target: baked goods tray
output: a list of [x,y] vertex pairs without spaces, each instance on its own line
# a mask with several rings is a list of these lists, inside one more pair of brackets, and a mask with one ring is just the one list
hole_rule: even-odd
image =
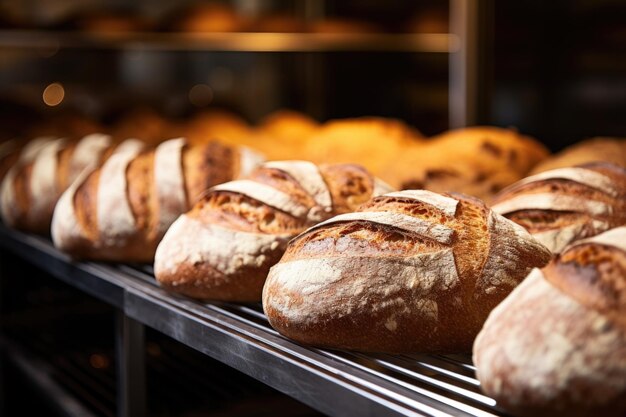
[[270,327],[259,305],[240,305],[225,303],[202,303],[167,293],[156,285],[150,266],[73,262],[65,255],[56,250],[47,239],[17,232],[0,225],[0,246],[34,264],[61,280],[123,311],[126,315],[248,375],[328,415],[341,416],[482,416],[505,415],[497,407],[494,400],[481,393],[469,355],[377,355],[325,350],[302,346],[281,336]]

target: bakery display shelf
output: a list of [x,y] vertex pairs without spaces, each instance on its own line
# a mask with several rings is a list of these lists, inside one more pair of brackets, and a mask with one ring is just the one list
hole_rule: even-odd
[[[260,305],[241,305],[225,303],[203,303],[167,293],[155,284],[150,266],[79,263],[71,262],[45,239],[24,234],[0,226],[0,243],[7,249],[46,269],[64,281],[97,297],[101,290],[109,293],[100,298],[118,307],[132,320],[142,323],[240,371],[328,415],[393,416],[397,415],[422,416],[484,416],[503,415],[492,399],[481,394],[469,356],[458,355],[375,355],[304,347],[281,336],[269,326]],[[118,291],[122,294],[122,304],[118,303]]]
[[59,416],[70,417],[99,417],[99,415],[94,413],[52,376],[53,372],[49,365],[44,361],[30,354],[26,353],[24,348],[20,345],[8,339],[4,338],[0,340],[0,348],[7,359],[22,376],[26,379],[55,411]]
[[153,32],[139,33],[98,33],[16,30],[0,30],[0,48],[7,48],[55,50],[66,48],[92,48],[134,50],[181,51],[283,52],[331,52],[335,51],[396,52],[413,52],[444,53],[455,52],[459,47],[459,40],[457,36],[445,33],[421,34],[364,34],[338,33],[334,34],[320,33],[166,33]]

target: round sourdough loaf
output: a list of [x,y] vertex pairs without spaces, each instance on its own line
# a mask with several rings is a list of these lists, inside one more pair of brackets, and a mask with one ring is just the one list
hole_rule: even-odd
[[567,248],[542,270],[536,269],[490,315],[474,344],[474,361],[483,391],[497,400],[497,404],[519,415],[530,416],[626,416],[626,227],[620,227],[588,239],[576,242]]
[[492,209],[526,228],[532,235],[554,253],[558,253],[571,242],[579,239],[596,235],[611,228],[626,224],[626,169],[606,163],[592,163],[576,167],[562,168],[537,174],[526,178],[505,189],[494,198]]
[[317,166],[308,161],[275,161],[266,163],[245,179],[226,183],[212,188],[192,210],[177,219],[163,239],[155,254],[155,277],[164,288],[196,298],[246,302],[260,300],[262,289],[270,267],[278,262],[289,240],[307,228],[334,215],[351,211],[372,197],[391,190],[360,166],[348,164],[326,165]]
[[263,292],[263,306],[272,326],[284,335],[307,344],[364,351],[403,352],[468,351],[489,312],[524,278],[532,267],[541,266],[548,262],[551,254],[521,227],[489,210],[480,200],[457,194],[439,194],[419,189],[386,194],[363,205],[358,212],[337,216],[313,227],[291,241],[281,261],[271,270]]

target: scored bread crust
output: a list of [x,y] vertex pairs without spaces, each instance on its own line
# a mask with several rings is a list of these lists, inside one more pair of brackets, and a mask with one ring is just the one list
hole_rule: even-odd
[[10,170],[2,186],[2,210],[3,218],[8,225],[23,230],[43,234],[49,234],[51,221],[55,205],[63,192],[80,174],[85,169],[105,159],[111,147],[111,137],[101,134],[90,134],[75,143],[66,139],[37,138],[27,144],[23,149],[18,161]]
[[375,192],[390,191],[385,185],[359,166],[346,164],[317,166],[307,161],[277,161],[266,163],[245,179],[214,186],[193,209],[179,218],[166,234],[159,246],[155,258],[155,277],[164,288],[196,298],[246,302],[260,300],[263,285],[270,267],[278,262],[289,240],[308,227],[337,213],[344,213],[370,198]]
[[335,217],[306,231],[291,241],[280,263],[271,269],[263,291],[263,306],[271,325],[281,333],[300,342],[319,346],[366,351],[399,352],[469,351],[472,342],[490,310],[510,292],[532,267],[544,265],[551,255],[522,228],[492,212],[480,200],[457,194],[442,195],[421,190],[392,193],[379,197],[364,205],[355,213]]
[[153,260],[157,244],[176,217],[189,208],[202,192],[213,185],[233,179],[249,164],[250,155],[233,148],[213,142],[195,146],[186,146],[184,138],[165,141],[154,150],[146,150],[135,142],[124,142],[118,151],[105,162],[102,167],[93,170],[78,181],[63,195],[56,208],[53,223],[53,240],[56,246],[75,257],[111,261],[149,262]]
[[485,393],[496,399],[499,405],[519,415],[538,416],[564,415],[573,416],[601,415],[605,416],[622,416],[626,410],[626,286],[626,227],[620,227],[586,240],[577,242],[567,248],[542,270],[535,269],[514,292],[491,313],[474,345],[474,362],[477,367],[477,376]]
[[497,212],[523,226],[536,238],[554,253],[558,253],[566,246],[576,240],[596,235],[609,229],[626,223],[626,170],[617,166],[605,163],[593,163],[576,167],[562,168],[544,172],[524,179],[504,190],[495,197],[492,208]]

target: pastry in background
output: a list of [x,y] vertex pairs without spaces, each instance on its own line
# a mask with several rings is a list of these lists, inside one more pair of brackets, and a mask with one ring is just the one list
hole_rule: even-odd
[[557,168],[569,167],[595,161],[612,163],[626,168],[626,139],[603,137],[597,137],[582,141],[570,146],[546,159],[534,167],[531,173],[537,173]]
[[251,127],[243,118],[231,112],[224,110],[212,109],[200,112],[191,118],[187,124],[185,136],[192,144],[206,143],[213,140],[218,140],[223,143],[234,145],[242,145],[255,148],[254,135]]
[[114,125],[111,130],[111,134],[115,141],[118,142],[131,138],[138,139],[152,146],[172,137],[170,134],[171,125],[169,120],[150,108],[144,107],[139,107],[126,112]]
[[377,197],[362,205],[356,212],[336,216],[313,227],[291,240],[280,262],[271,269],[263,290],[263,307],[271,325],[282,334],[299,342],[327,348],[379,352],[468,352],[490,311],[511,292],[532,268],[546,265],[551,253],[521,227],[492,211],[477,199],[459,194],[442,195],[423,190],[406,190]]
[[245,302],[260,302],[263,284],[271,266],[278,262],[289,240],[312,225],[335,215],[351,211],[372,197],[390,191],[389,187],[382,183],[360,166],[347,164],[317,166],[308,161],[276,161],[265,163],[245,179],[218,185],[205,194],[192,210],[179,218],[168,231],[159,246],[155,258],[155,277],[164,288],[196,298]]
[[242,16],[231,6],[227,4],[214,2],[205,2],[196,4],[178,13],[169,26],[171,30],[183,32],[209,33],[232,32],[237,32],[245,30],[249,24],[248,20]]
[[345,119],[330,121],[326,123],[310,137],[304,151],[305,158],[317,163],[358,163],[364,166],[377,176],[390,164],[408,147],[421,141],[423,137],[418,131],[399,120],[373,117],[362,117],[364,118]]
[[524,177],[533,166],[548,155],[548,151],[541,143],[514,130],[494,127],[472,127],[449,131],[434,137],[422,145],[414,145],[406,148],[397,154],[396,158],[391,159],[380,176],[394,186],[401,189],[426,189],[438,192],[461,192],[478,197],[488,202],[501,189]]
[[558,253],[567,245],[577,240],[593,236],[612,228],[626,224],[626,169],[607,163],[598,162],[575,167],[563,168],[547,171],[528,177],[508,187],[494,198],[492,209],[524,227],[537,239],[554,253]]
[[90,167],[95,168],[115,150],[110,136],[99,134],[91,134],[76,142],[61,138],[39,139],[23,151],[20,162],[15,164],[8,172],[3,181],[0,191],[0,210],[4,223],[17,229],[45,235],[49,234],[52,215],[56,204],[61,195],[84,170]]
[[93,119],[80,113],[73,111],[64,111],[58,112],[54,111],[47,114],[45,118],[42,122],[34,124],[31,128],[27,129],[22,136],[28,138],[35,138],[40,137],[53,136],[77,140],[83,137],[93,133],[105,132],[106,130],[102,125]]
[[[413,166],[411,180],[406,177],[395,186],[401,189],[425,189],[437,192],[460,192],[477,197],[489,204],[494,195],[502,189],[520,179],[524,176],[512,170],[486,166],[475,160],[470,160],[456,156],[452,156],[448,159],[442,159],[440,149],[432,153],[430,148],[413,146],[411,149],[407,149],[405,154],[398,158],[399,162],[398,166]],[[392,185],[398,182],[392,178],[393,174],[382,174]]]
[[257,137],[256,142],[256,146],[270,159],[276,160],[291,159],[308,159],[304,149],[310,136],[316,132],[320,126],[315,120],[302,113],[290,110],[279,110],[265,117],[257,127],[256,132]]
[[140,148],[130,148],[114,154],[99,168],[82,176],[65,191],[55,209],[52,224],[52,235],[55,246],[77,258],[123,262],[151,262],[158,243],[172,222],[181,214],[189,210],[208,188],[249,173],[262,161],[262,157],[248,149],[223,145],[215,142],[192,146],[186,144],[185,139],[173,139],[164,142],[154,149],[142,152]]
[[524,175],[528,173],[532,167],[549,155],[548,149],[534,138],[520,134],[517,130],[486,126],[478,126],[452,130],[431,138],[431,144],[441,150],[441,157],[449,155],[469,157],[478,160],[484,165],[491,165],[498,169],[507,168]]
[[474,344],[473,358],[481,388],[487,395],[496,400],[498,406],[518,416],[626,416],[626,227],[620,227],[570,245],[543,269],[536,269],[491,313]]

